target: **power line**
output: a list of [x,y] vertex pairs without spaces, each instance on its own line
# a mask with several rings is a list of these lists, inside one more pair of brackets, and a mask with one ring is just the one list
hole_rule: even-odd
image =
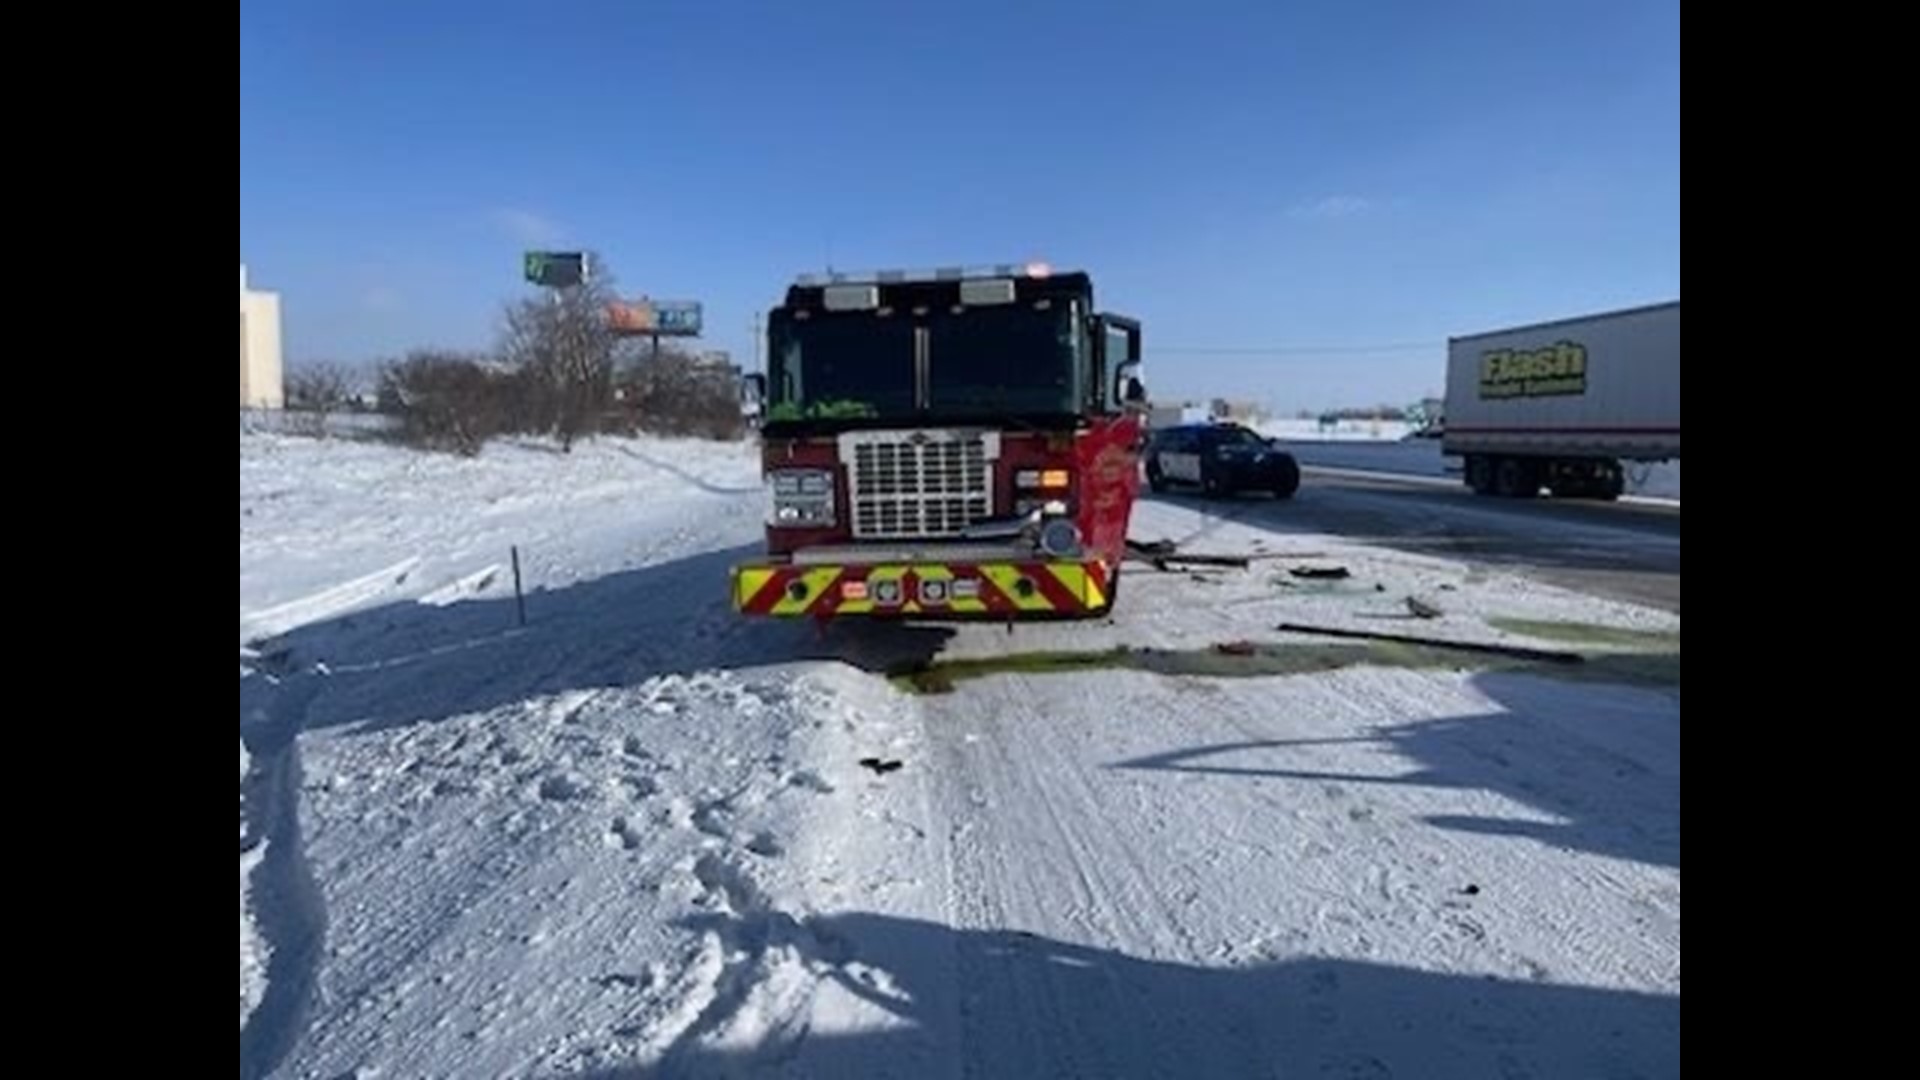
[[1148,343],[1146,350],[1149,356],[1158,354],[1199,355],[1246,355],[1345,354],[1426,351],[1445,348],[1444,341],[1346,345],[1309,346],[1287,345],[1261,346],[1170,346]]

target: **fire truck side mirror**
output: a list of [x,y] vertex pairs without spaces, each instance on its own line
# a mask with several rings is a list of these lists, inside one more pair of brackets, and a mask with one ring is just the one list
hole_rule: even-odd
[[759,373],[753,373],[745,376],[741,385],[741,395],[743,402],[757,404],[765,401],[766,393],[766,377]]
[[1101,347],[1100,366],[1111,374],[1110,400],[1124,407],[1138,406],[1146,402],[1146,391],[1139,377],[1142,360],[1140,326],[1137,320],[1112,314],[1102,314],[1096,317]]

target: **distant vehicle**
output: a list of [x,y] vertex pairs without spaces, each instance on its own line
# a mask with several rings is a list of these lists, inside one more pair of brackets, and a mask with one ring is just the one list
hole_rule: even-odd
[[1295,457],[1276,442],[1246,427],[1231,423],[1184,424],[1154,432],[1143,455],[1150,489],[1161,493],[1176,485],[1195,486],[1211,498],[1247,491],[1268,491],[1282,499],[1293,497],[1298,488],[1301,474]]
[[1674,302],[1450,339],[1442,454],[1464,458],[1463,477],[1474,493],[1532,499],[1545,487],[1556,497],[1615,499],[1624,492],[1624,461],[1678,460],[1680,451],[1680,308]]

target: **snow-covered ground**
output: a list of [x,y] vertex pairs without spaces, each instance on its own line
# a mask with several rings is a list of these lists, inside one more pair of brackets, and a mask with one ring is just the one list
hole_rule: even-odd
[[[763,502],[749,446],[603,440],[562,455],[534,444],[494,446],[476,460],[416,455],[382,445],[241,437],[241,1056],[243,1077],[606,1077],[631,1075],[1572,1077],[1677,1075],[1679,1011],[1678,681],[1633,686],[1379,653],[1367,663],[1275,627],[1280,621],[1554,647],[1512,619],[1581,624],[1610,650],[1677,649],[1678,616],[1584,597],[1501,572],[1308,534],[1275,534],[1171,501],[1141,504],[1134,535],[1266,555],[1248,570],[1188,574],[1129,567],[1112,622],[948,629],[841,625],[823,642],[807,626],[738,620],[725,605],[726,567],[757,546]],[[910,694],[884,676],[895,662],[929,657],[990,665],[942,694]],[[1043,673],[1035,653],[1132,647],[1125,661]],[[513,547],[527,588],[524,626],[513,598]],[[1257,641],[1258,657],[1216,656],[1216,644]],[[1336,565],[1347,579],[1299,578],[1291,569]],[[1439,605],[1440,619],[1411,619],[1408,596]]]

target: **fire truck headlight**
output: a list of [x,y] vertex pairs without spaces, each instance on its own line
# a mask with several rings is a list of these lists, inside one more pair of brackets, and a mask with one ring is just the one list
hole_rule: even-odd
[[782,469],[771,472],[770,479],[776,495],[826,495],[832,492],[832,476],[828,471],[820,469]]
[[790,527],[808,527],[831,526],[835,524],[834,506],[830,500],[814,498],[781,498],[775,504],[773,518],[775,524]]
[[1014,505],[1015,515],[1023,518],[1032,517],[1069,516],[1076,512],[1077,500],[1048,499],[1028,497],[1017,500]]
[[1071,472],[1063,468],[1051,468],[1047,469],[1022,469],[1015,473],[1015,485],[1021,489],[1064,490],[1071,486]]

